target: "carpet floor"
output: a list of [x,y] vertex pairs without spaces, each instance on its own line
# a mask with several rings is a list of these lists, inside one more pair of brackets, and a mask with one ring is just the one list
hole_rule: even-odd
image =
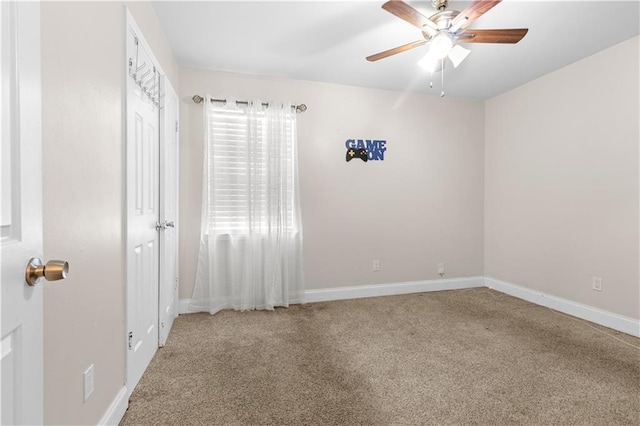
[[181,315],[175,322],[166,346],[158,351],[133,394],[121,425],[423,425],[430,424],[500,425],[509,424],[546,425],[593,425],[640,424],[640,339],[541,307],[485,288],[305,304],[269,312],[263,311]]

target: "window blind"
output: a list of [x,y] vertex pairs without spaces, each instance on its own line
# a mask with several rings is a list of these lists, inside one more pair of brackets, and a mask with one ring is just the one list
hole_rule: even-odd
[[[283,128],[274,129],[264,112],[246,109],[212,108],[209,118],[209,130],[207,166],[208,178],[208,230],[217,234],[261,231],[267,232],[274,221],[278,222],[278,226],[291,229],[293,225],[294,165],[294,119],[281,121]],[[275,131],[279,132],[286,137],[287,144],[268,144],[268,134]]]

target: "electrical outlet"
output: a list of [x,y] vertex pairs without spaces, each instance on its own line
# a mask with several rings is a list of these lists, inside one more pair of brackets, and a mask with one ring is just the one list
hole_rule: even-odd
[[94,364],[91,364],[88,369],[84,373],[84,401],[87,401],[93,392],[94,390]]
[[372,268],[373,272],[377,272],[380,271],[380,264],[379,260],[373,260],[373,263]]
[[592,288],[594,291],[598,291],[602,292],[602,278],[593,276],[593,281]]
[[445,273],[445,263],[443,262],[441,262],[437,264],[437,271],[441,278],[442,277],[443,277]]

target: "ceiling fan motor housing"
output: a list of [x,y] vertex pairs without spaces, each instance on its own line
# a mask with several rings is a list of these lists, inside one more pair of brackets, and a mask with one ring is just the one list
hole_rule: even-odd
[[429,17],[428,19],[435,23],[439,30],[440,31],[434,31],[434,29],[426,25],[424,26],[422,32],[425,39],[429,40],[436,35],[441,31],[445,31],[450,29],[452,20],[461,12],[453,10],[445,11],[443,10]]
[[442,11],[437,13],[430,17],[431,20],[435,22],[440,29],[447,29],[451,26],[451,22],[460,12],[452,10],[447,11]]

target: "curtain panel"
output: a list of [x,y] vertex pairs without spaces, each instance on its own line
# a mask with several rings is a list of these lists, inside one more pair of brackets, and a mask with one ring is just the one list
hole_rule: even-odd
[[296,115],[290,102],[272,101],[265,105],[260,101],[251,101],[246,108],[241,108],[233,101],[228,101],[222,106],[213,105],[207,95],[204,116],[205,131],[201,234],[195,286],[190,309],[214,313],[223,309],[247,310],[267,309],[301,302],[304,290],[302,256],[302,231],[300,213],[297,161]]

